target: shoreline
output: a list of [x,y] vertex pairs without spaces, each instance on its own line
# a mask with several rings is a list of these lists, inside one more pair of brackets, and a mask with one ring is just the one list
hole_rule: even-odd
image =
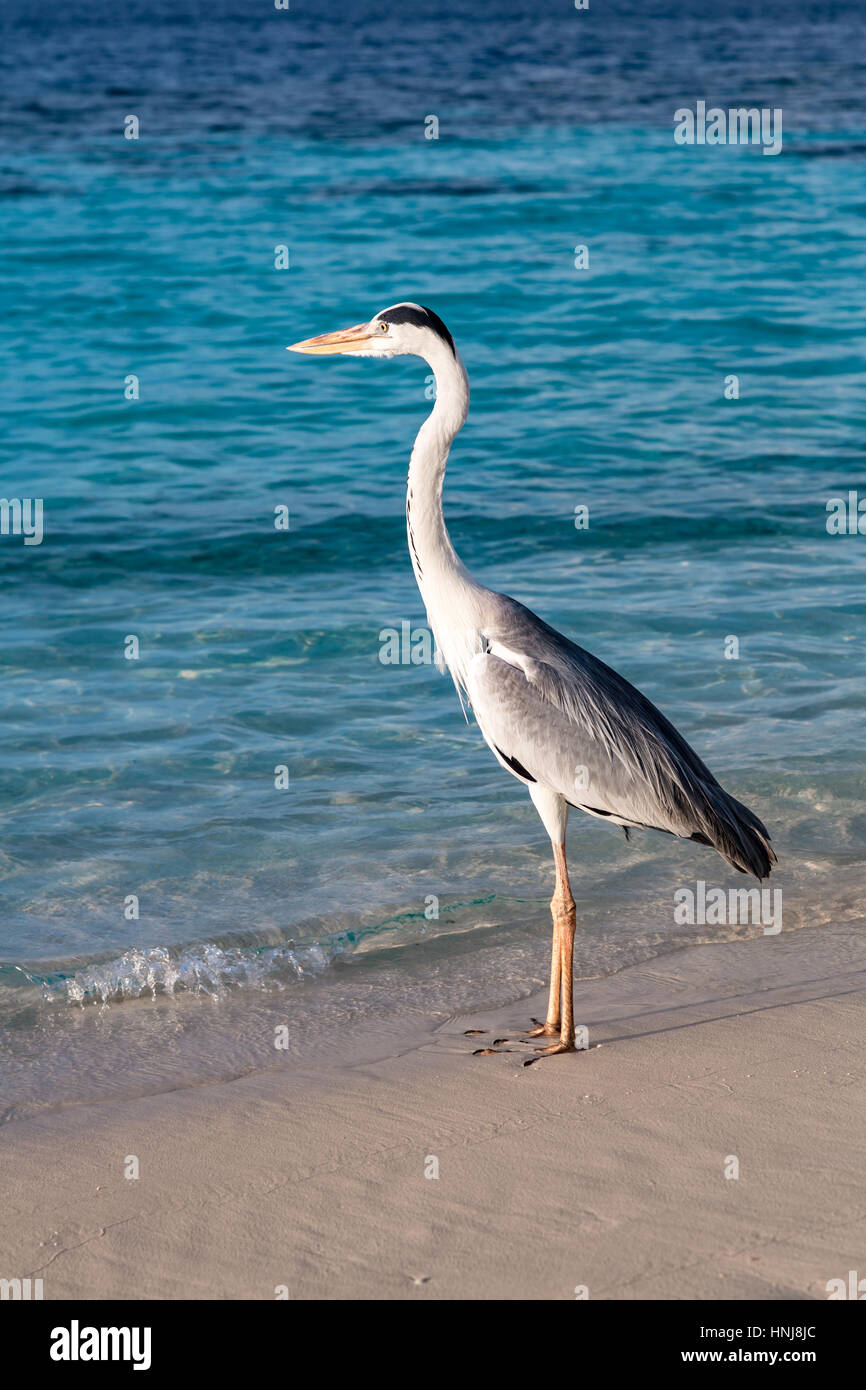
[[[387,1057],[304,1061],[154,1094],[64,1105],[13,1120],[0,1131],[5,1212],[1,1275],[44,1279],[44,1298],[273,1298],[279,1285],[293,1298],[572,1298],[585,1285],[591,1298],[824,1298],[826,1282],[862,1265],[864,1208],[860,1140],[866,1090],[859,1047],[866,1002],[866,938],[848,924],[678,950],[578,985],[577,1022],[589,1029],[589,1051],[523,1066],[517,1052],[474,1058],[471,1051],[543,1009],[547,991],[501,1008],[473,1011],[396,1038]],[[139,1178],[123,1177],[132,1155],[138,1159]],[[740,1177],[724,1177],[735,1157]]]

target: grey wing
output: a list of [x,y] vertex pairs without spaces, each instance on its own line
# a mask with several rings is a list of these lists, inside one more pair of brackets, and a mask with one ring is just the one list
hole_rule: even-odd
[[530,786],[534,781],[562,796],[569,804],[621,825],[657,829],[714,846],[736,868],[765,878],[775,860],[766,828],[754,813],[728,794],[665,716],[620,675],[507,596],[492,595],[479,650],[465,675],[467,692],[484,737],[502,763]]

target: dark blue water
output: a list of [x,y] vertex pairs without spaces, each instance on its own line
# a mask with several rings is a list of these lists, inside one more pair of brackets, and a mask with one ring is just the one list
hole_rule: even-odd
[[[397,947],[408,971],[435,939],[443,962],[498,925],[514,957],[490,957],[487,993],[544,960],[550,873],[547,841],[526,794],[500,771],[433,667],[381,663],[381,630],[425,621],[405,550],[403,485],[411,440],[428,407],[424,364],[290,358],[287,342],[359,320],[404,297],[433,305],[452,329],[473,383],[472,416],[452,455],[445,504],[456,548],[479,577],[526,602],[636,682],[681,728],[725,783],[769,822],[780,856],[786,928],[858,912],[866,807],[862,777],[866,537],[827,534],[827,499],[865,489],[866,45],[860,4],[567,4],[294,2],[289,13],[242,3],[13,4],[0,18],[0,196],[3,496],[45,500],[42,545],[0,536],[2,703],[0,1012],[29,1026],[78,1000],[188,985],[218,996],[233,980],[262,985],[335,970],[348,1000],[359,988],[340,963],[378,947]],[[578,968],[594,974],[684,939],[671,910],[676,885],[731,876],[707,851],[575,819],[570,842],[581,921]],[[673,112],[697,102],[783,108],[784,150],[674,145]],[[290,268],[275,270],[275,246],[288,246]],[[575,246],[589,247],[589,269],[574,268]],[[289,508],[289,531],[274,529],[276,507]],[[123,138],[129,114],[140,119],[139,140]],[[725,637],[738,637],[739,659],[725,660]],[[275,789],[274,768],[286,765],[290,787]]]

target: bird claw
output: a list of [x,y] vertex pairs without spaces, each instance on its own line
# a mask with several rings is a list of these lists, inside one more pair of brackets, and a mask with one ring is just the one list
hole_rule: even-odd
[[548,1047],[535,1049],[537,1055],[527,1059],[523,1062],[524,1067],[531,1065],[546,1056],[550,1056],[577,1051],[574,1041],[565,1042],[561,1040],[557,1043]]
[[493,1046],[498,1046],[509,1041],[525,1042],[529,1039],[540,1037],[560,1037],[560,1026],[558,1022],[553,1026],[532,1017],[531,1022],[539,1026],[526,1032],[507,1036],[494,1040]]
[[[491,1045],[474,1051],[473,1056],[500,1055],[504,1052],[518,1051],[516,1049],[503,1046],[507,1043],[516,1042],[526,1046],[529,1039],[543,1036],[559,1038],[560,1029],[558,1024],[554,1027],[535,1018],[530,1021],[537,1024],[537,1028],[524,1034],[511,1035],[493,1040]],[[534,1049],[538,1055],[527,1059],[523,1065],[530,1065],[545,1055],[553,1055],[560,1052],[576,1050],[573,1043],[565,1045],[560,1041],[553,1045]],[[483,1033],[487,1030],[471,1029],[464,1032],[464,1036],[474,1036]]]

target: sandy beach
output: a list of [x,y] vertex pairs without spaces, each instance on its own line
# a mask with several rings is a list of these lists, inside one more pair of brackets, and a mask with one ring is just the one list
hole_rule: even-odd
[[[518,1053],[476,1058],[471,1052],[543,1008],[543,996],[504,1009],[455,1017],[398,1054],[371,1064],[284,1065],[236,1079],[123,1101],[61,1106],[6,1124],[2,1130],[3,1274],[42,1278],[45,1298],[199,1299],[348,1298],[574,1299],[583,1288],[590,1299],[824,1299],[827,1281],[863,1266],[865,1201],[862,1162],[865,1090],[862,1061],[866,940],[857,928],[841,926],[682,950],[577,987],[577,1021],[589,1030],[589,1050],[524,1067]],[[131,1155],[139,1159],[139,1178],[123,1177]]]

